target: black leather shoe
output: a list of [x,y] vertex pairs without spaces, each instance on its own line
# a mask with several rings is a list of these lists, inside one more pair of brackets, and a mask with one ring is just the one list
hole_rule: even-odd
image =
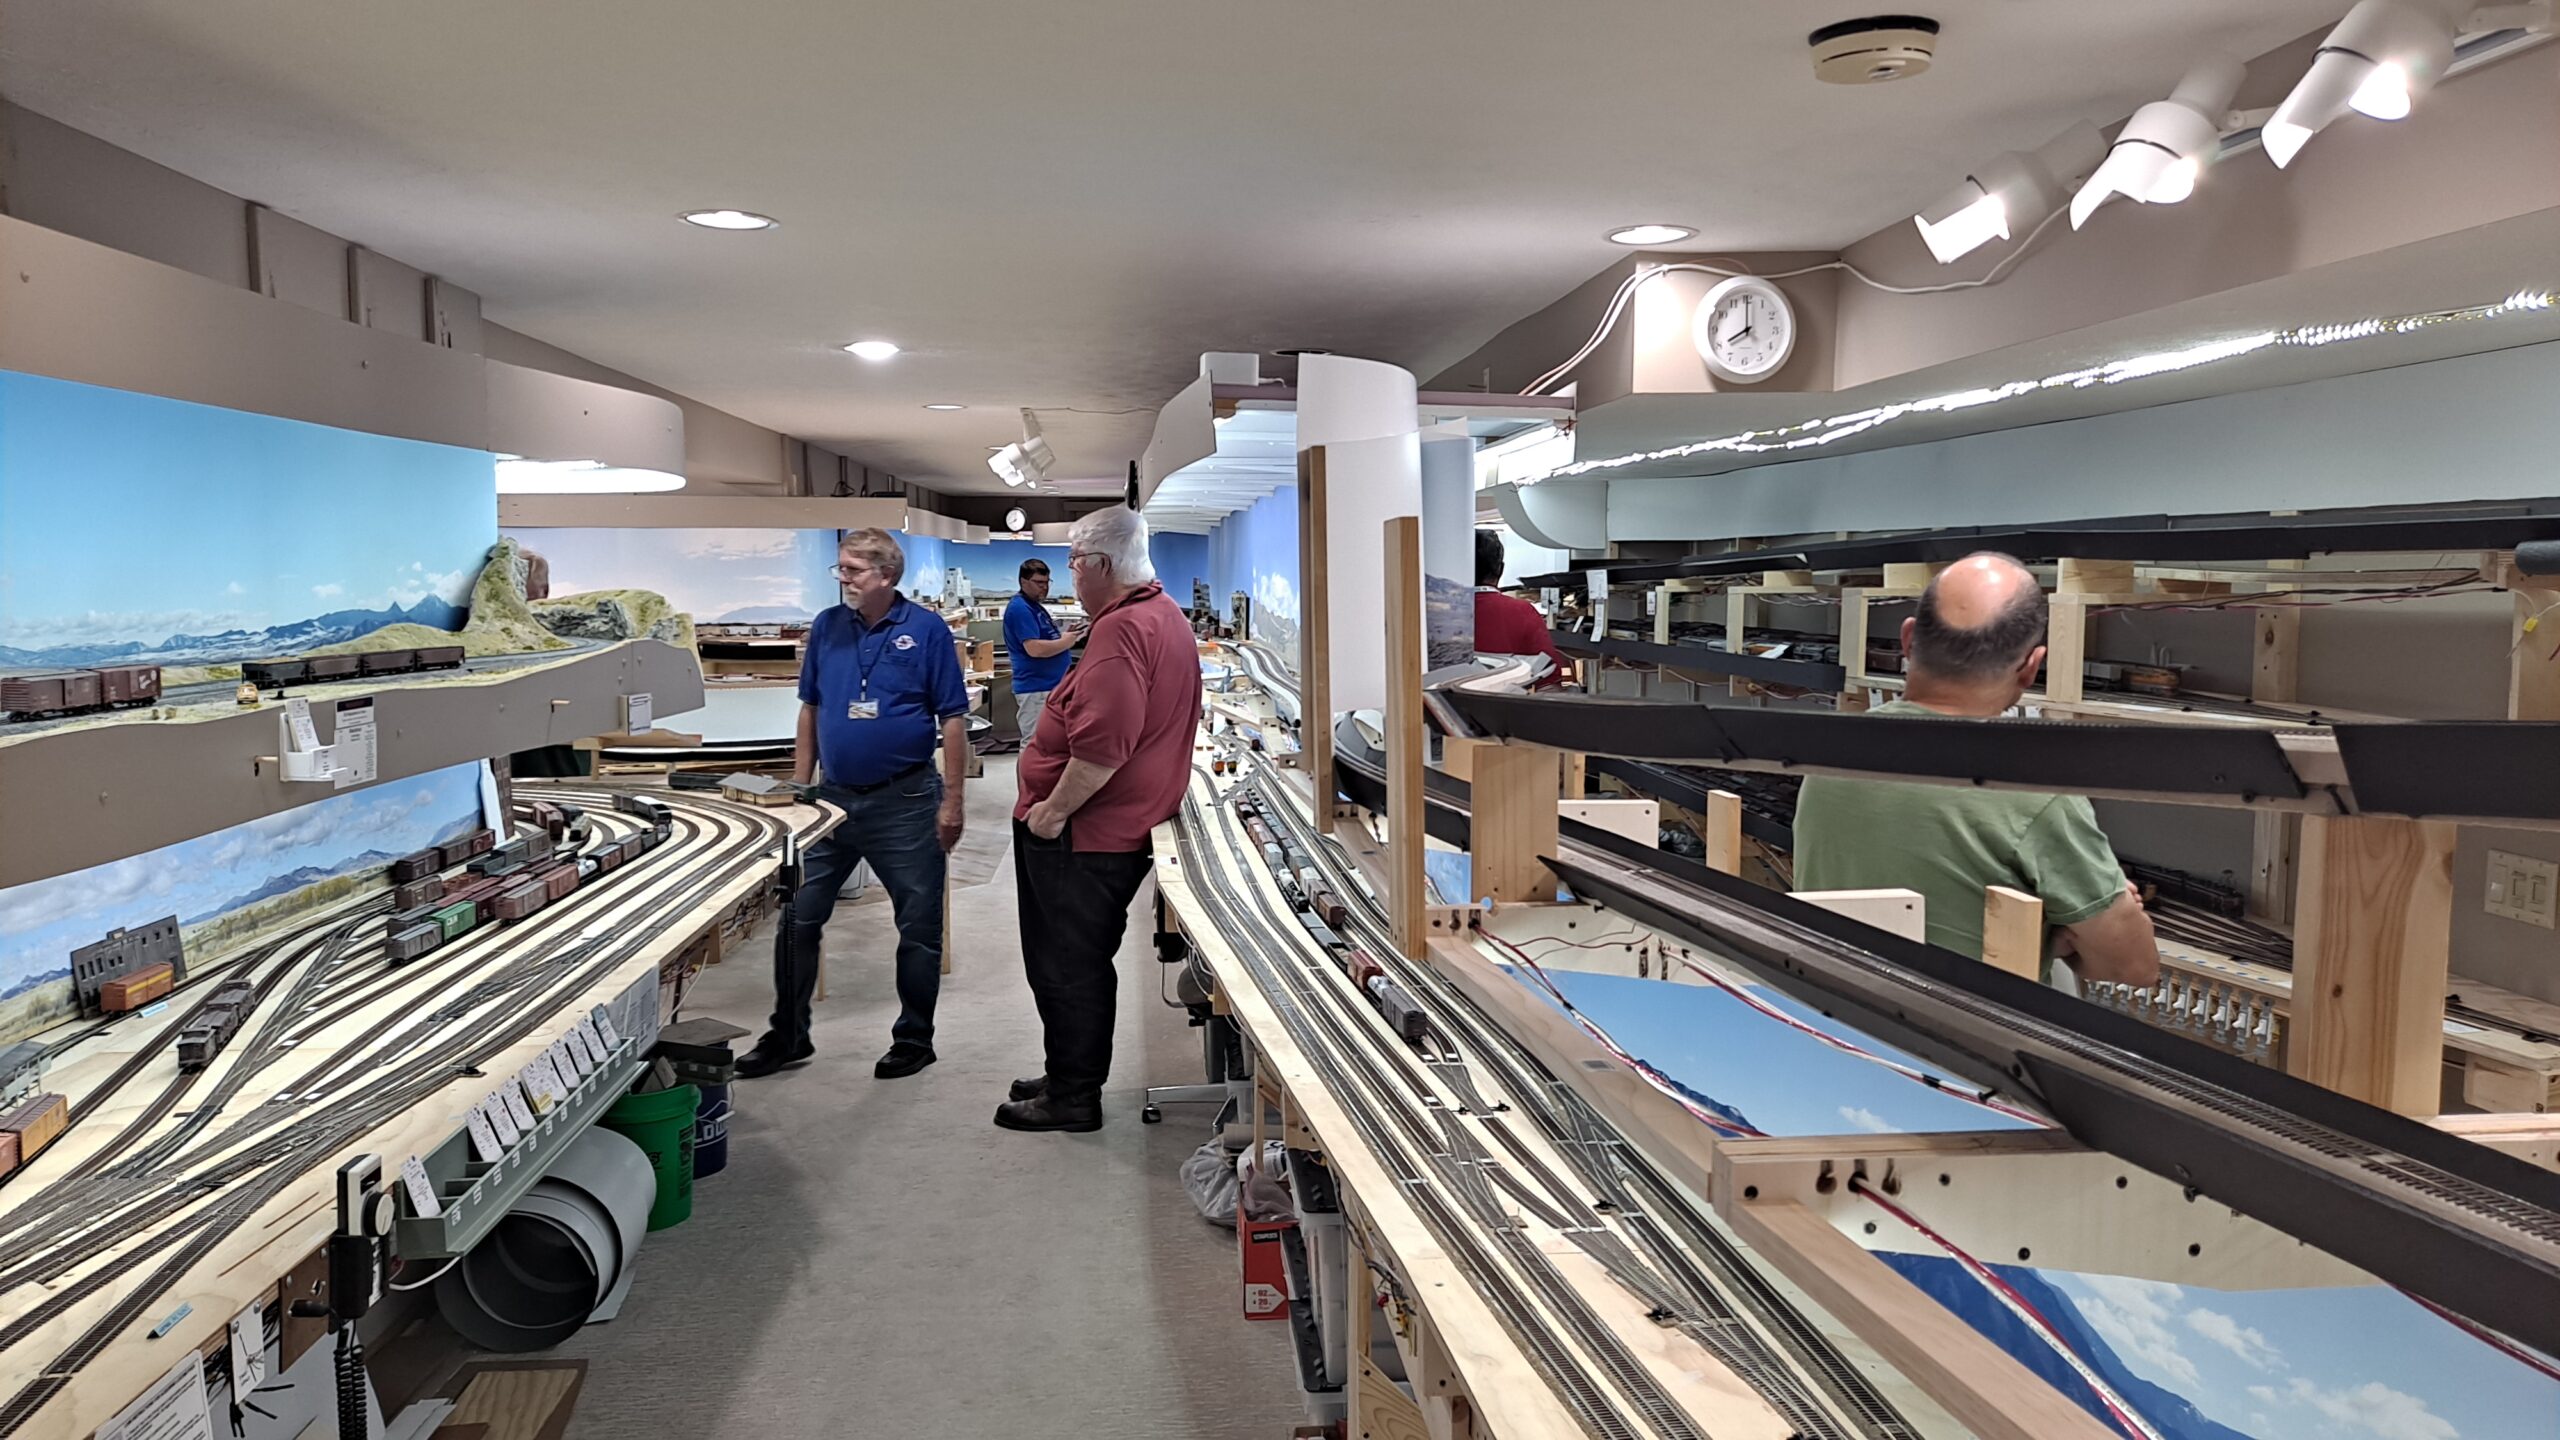
[[912,1075],[935,1062],[938,1057],[931,1047],[909,1041],[897,1041],[875,1064],[875,1078],[901,1078]]
[[735,1075],[742,1079],[761,1078],[775,1074],[784,1069],[806,1063],[814,1056],[814,1045],[804,1041],[795,1049],[785,1050],[769,1035],[735,1063]]
[[1049,1131],[1090,1132],[1102,1128],[1103,1118],[1097,1097],[1060,1097],[1045,1090],[1037,1096],[1000,1105],[993,1120],[999,1127],[1020,1131]]
[[1047,1088],[1047,1079],[1044,1075],[1020,1078],[1011,1083],[1008,1095],[1009,1101],[1027,1101],[1043,1095]]

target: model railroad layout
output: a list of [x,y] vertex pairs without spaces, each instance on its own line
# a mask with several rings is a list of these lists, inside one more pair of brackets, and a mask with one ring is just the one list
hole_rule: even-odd
[[1222,751],[1239,762],[1232,782],[1200,767],[1176,823],[1180,870],[1205,922],[1227,941],[1438,1247],[1466,1274],[1534,1369],[1593,1437],[1704,1437],[1714,1432],[1678,1401],[1679,1376],[1629,1347],[1558,1267],[1545,1243],[1565,1236],[1656,1317],[1740,1377],[1770,1409],[1773,1431],[1813,1440],[1891,1440],[1941,1431],[1894,1404],[1756,1264],[1719,1220],[1668,1182],[1602,1118],[1437,972],[1397,955],[1375,893],[1336,840],[1313,831],[1302,795],[1266,770],[1263,759],[1221,739]]
[[[546,786],[562,835],[554,842],[545,815],[512,845],[540,836],[583,883],[514,922],[459,931],[432,952],[394,963],[391,897],[377,891],[306,918],[293,932],[203,967],[202,984],[181,985],[160,1008],[102,1019],[27,1056],[24,1046],[0,1056],[0,1084],[50,1087],[9,1109],[0,1128],[23,1123],[17,1168],[0,1189],[0,1436],[22,1431],[96,1358],[178,1310],[171,1291],[298,1180],[535,1032],[747,873],[772,866],[792,834],[792,816],[699,796]],[[137,1047],[118,1064],[86,1054],[91,1038],[138,1024],[180,1043]],[[201,1065],[188,1061],[184,1037],[212,1029],[223,1034]],[[610,848],[626,854],[608,875],[596,857]]]
[[84,714],[150,705],[161,695],[161,668],[156,665],[127,665],[96,668],[62,668],[22,672],[0,678],[0,720],[22,720]]
[[246,661],[241,664],[242,681],[263,689],[282,689],[291,685],[462,668],[465,657],[464,647],[457,644]]

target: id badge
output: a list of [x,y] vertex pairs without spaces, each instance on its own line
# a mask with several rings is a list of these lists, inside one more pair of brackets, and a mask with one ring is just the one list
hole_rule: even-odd
[[848,718],[852,720],[868,720],[877,719],[879,712],[879,702],[867,699],[859,699],[848,703]]

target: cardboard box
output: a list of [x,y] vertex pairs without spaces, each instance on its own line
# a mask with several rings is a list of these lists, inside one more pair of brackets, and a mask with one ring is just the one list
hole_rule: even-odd
[[1247,1219],[1239,1202],[1237,1230],[1241,1265],[1243,1313],[1248,1320],[1286,1320],[1288,1313],[1288,1280],[1282,1247],[1282,1235],[1296,1226],[1295,1220],[1259,1221]]

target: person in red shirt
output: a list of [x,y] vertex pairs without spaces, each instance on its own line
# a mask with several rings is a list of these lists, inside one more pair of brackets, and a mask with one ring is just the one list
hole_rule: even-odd
[[1023,964],[1044,1029],[1045,1067],[1041,1076],[1015,1081],[994,1122],[1007,1129],[1090,1131],[1102,1126],[1099,1095],[1109,1071],[1117,1003],[1116,953],[1125,932],[1127,912],[1151,865],[1150,831],[1178,811],[1189,782],[1203,694],[1197,648],[1189,621],[1154,576],[1143,517],[1122,505],[1088,514],[1071,528],[1069,563],[1074,592],[1091,619],[1079,660],[1055,689],[1017,769],[1014,851]]
[[1537,689],[1553,688],[1564,683],[1572,663],[1554,646],[1545,617],[1528,601],[1499,593],[1498,588],[1505,565],[1505,554],[1498,531],[1477,530],[1476,538],[1475,651],[1485,655],[1549,656],[1554,668],[1532,686]]

